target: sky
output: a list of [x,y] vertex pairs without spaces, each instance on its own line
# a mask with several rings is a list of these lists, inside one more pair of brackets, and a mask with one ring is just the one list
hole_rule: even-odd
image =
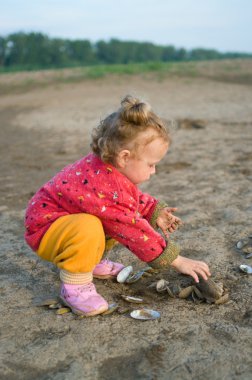
[[55,37],[75,39],[87,39],[93,42],[115,38],[124,41],[128,40],[141,42],[146,41],[162,45],[173,45],[177,48],[183,47],[189,49],[200,47],[210,49],[215,49],[221,52],[243,52],[252,53],[252,0],[120,0],[0,0],[0,35],[5,36],[12,33],[21,31],[26,32],[41,32],[51,37]]

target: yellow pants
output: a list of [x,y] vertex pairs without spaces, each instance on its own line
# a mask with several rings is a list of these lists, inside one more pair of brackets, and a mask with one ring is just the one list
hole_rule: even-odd
[[100,261],[103,255],[105,247],[105,235],[101,221],[93,215],[81,213],[82,214],[77,214],[67,215],[59,218],[52,224],[43,237],[37,252],[40,257],[57,265],[61,270],[73,273],[79,273],[92,272],[94,268]]

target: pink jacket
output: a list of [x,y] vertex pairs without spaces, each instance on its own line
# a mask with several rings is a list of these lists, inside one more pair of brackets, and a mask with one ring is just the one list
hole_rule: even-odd
[[147,194],[142,193],[133,183],[113,166],[102,161],[95,154],[90,154],[74,163],[67,166],[43,186],[38,191],[29,202],[25,218],[25,225],[26,229],[25,238],[30,247],[36,251],[44,234],[53,222],[58,218],[65,215],[79,213],[87,213],[97,216],[102,222],[105,233],[125,246],[143,261],[148,262],[158,258],[166,247],[166,242],[160,234],[154,230],[150,222],[158,203],[156,199]]

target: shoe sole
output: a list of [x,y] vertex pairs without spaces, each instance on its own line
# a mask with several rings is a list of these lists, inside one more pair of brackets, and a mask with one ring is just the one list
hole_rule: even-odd
[[118,276],[116,275],[93,275],[94,278],[101,279],[110,279],[115,278]]
[[82,315],[87,317],[91,316],[95,316],[96,315],[101,314],[108,310],[108,306],[105,306],[101,307],[97,310],[96,310],[86,313],[78,309],[73,308],[65,299],[60,296],[60,300],[64,303],[64,305],[68,306],[74,314],[78,315]]

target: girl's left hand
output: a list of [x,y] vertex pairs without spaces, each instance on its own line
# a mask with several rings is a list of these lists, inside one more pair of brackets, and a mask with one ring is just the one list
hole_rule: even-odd
[[197,284],[199,281],[199,276],[203,278],[203,279],[207,281],[208,277],[212,276],[211,275],[208,265],[204,262],[202,261],[194,260],[178,255],[176,259],[171,263],[171,267],[172,267],[179,272],[187,275],[191,275]]
[[157,219],[156,223],[158,226],[162,231],[167,238],[169,238],[169,232],[172,233],[178,228],[178,226],[182,224],[181,219],[173,215],[172,212],[176,211],[177,209],[178,208],[170,207],[166,207],[160,211],[159,215]]

